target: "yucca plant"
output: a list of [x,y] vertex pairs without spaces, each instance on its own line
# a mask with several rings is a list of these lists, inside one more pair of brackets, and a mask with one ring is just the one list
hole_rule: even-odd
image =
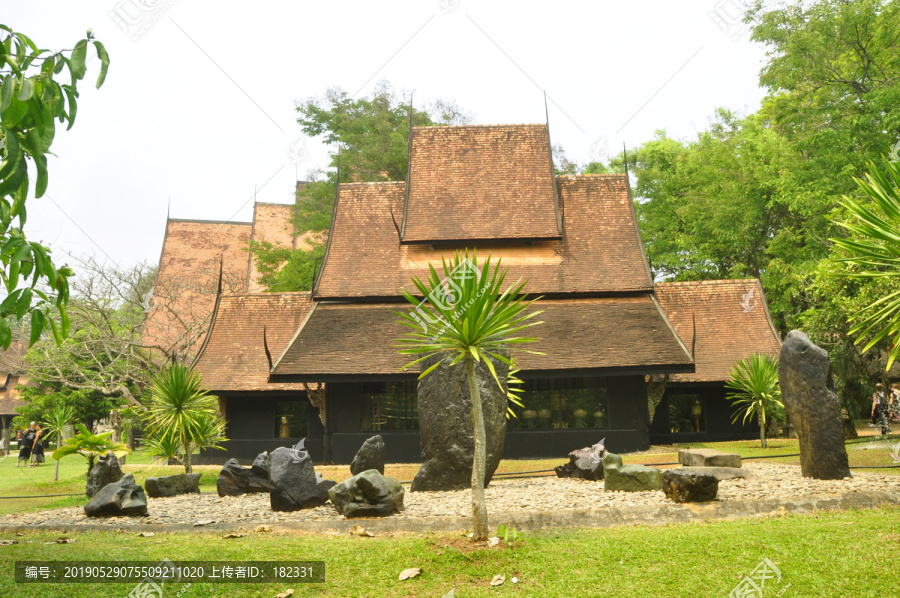
[[162,371],[153,378],[151,386],[151,397],[148,409],[144,415],[148,436],[164,443],[176,443],[183,451],[183,462],[186,473],[192,473],[191,457],[193,451],[199,447],[208,448],[220,448],[218,443],[227,440],[224,436],[224,424],[218,419],[218,403],[217,398],[203,390],[200,377],[192,369],[180,364],[175,364]]
[[[55,435],[56,441],[56,449],[60,450],[65,427],[74,423],[77,419],[77,414],[74,408],[68,405],[58,405],[49,411],[43,423],[46,434],[47,441],[51,440]],[[54,482],[58,481],[59,467],[59,460],[56,460],[54,475]]]
[[726,387],[736,391],[727,395],[726,399],[731,400],[733,405],[738,408],[732,419],[733,424],[743,415],[743,423],[755,415],[760,429],[761,446],[767,449],[766,432],[767,418],[776,410],[783,407],[778,376],[778,363],[772,356],[764,354],[754,354],[739,360],[732,368],[729,380],[725,383]]
[[69,455],[78,454],[86,458],[88,462],[87,476],[89,475],[97,458],[111,451],[118,456],[131,452],[124,444],[115,442],[110,439],[112,431],[100,434],[93,434],[82,424],[75,424],[78,432],[75,436],[64,441],[61,447],[51,454],[53,459],[58,460]]
[[398,341],[401,354],[422,356],[403,367],[411,367],[436,354],[446,354],[445,358],[420,373],[419,380],[428,375],[442,362],[465,364],[471,402],[474,442],[472,488],[473,540],[487,539],[488,521],[484,495],[484,483],[486,463],[486,438],[481,398],[477,383],[475,364],[483,361],[502,390],[502,386],[489,356],[511,365],[510,360],[499,352],[503,346],[530,343],[537,338],[517,336],[523,329],[541,323],[527,321],[540,312],[523,313],[537,299],[527,300],[524,293],[525,283],[520,281],[502,290],[507,270],[501,271],[499,262],[492,268],[490,255],[479,270],[475,251],[470,258],[468,250],[464,253],[457,252],[450,262],[442,258],[443,277],[430,265],[426,282],[414,277],[412,282],[425,301],[404,290],[402,295],[417,308],[406,312],[394,312],[401,318],[400,323],[414,330]]
[[[883,170],[870,162],[870,171],[864,179],[853,178],[862,193],[860,197],[844,197],[841,202],[848,212],[855,217],[854,221],[836,223],[852,233],[850,238],[832,239],[836,246],[844,250],[846,255],[833,259],[855,265],[859,270],[839,275],[844,277],[878,281],[900,277],[900,162],[886,162]],[[900,291],[894,291],[874,301],[851,316],[848,320],[854,324],[848,334],[856,336],[855,344],[860,344],[868,340],[861,351],[866,352],[886,337],[891,341],[886,367],[888,371],[900,352]]]

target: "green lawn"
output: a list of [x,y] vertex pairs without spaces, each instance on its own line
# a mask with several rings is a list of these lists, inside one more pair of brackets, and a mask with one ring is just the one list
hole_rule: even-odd
[[[651,527],[635,526],[594,530],[561,530],[533,533],[511,547],[472,550],[462,536],[431,535],[384,537],[317,536],[293,533],[250,533],[245,537],[228,540],[215,533],[159,533],[147,539],[132,532],[105,531],[68,534],[72,544],[44,544],[60,536],[46,532],[0,533],[0,540],[16,540],[18,545],[0,546],[0,592],[8,596],[76,597],[127,596],[134,584],[43,585],[24,588],[15,584],[12,573],[15,560],[229,560],[322,560],[327,564],[325,585],[192,585],[181,596],[272,596],[293,587],[296,596],[443,596],[452,588],[456,597],[496,594],[551,597],[590,596],[644,597],[689,596],[725,596],[766,557],[781,570],[781,582],[768,581],[764,595],[876,597],[900,595],[900,577],[891,565],[900,559],[900,508],[891,507],[867,511],[822,512],[816,515],[788,516]],[[403,582],[397,580],[400,571],[409,567],[422,567],[422,576]],[[500,588],[491,588],[488,583],[498,573],[508,578]],[[176,585],[164,594],[173,596],[184,586]]]

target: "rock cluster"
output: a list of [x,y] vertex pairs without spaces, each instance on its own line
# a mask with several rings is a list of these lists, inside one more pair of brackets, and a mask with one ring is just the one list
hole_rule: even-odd
[[718,481],[715,476],[686,473],[678,469],[663,471],[662,478],[662,488],[667,498],[677,503],[710,501],[715,499],[718,491]]
[[356,475],[365,471],[372,469],[379,471],[379,473],[384,474],[385,458],[385,444],[380,434],[367,439],[363,444],[351,462],[350,469],[352,475]]
[[271,453],[269,487],[271,508],[275,511],[294,511],[323,505],[329,498],[328,490],[336,484],[332,481],[322,479],[315,471],[308,452],[280,447]]
[[658,469],[642,465],[624,465],[620,456],[612,453],[607,452],[602,461],[604,472],[604,490],[612,491],[638,492],[662,489],[661,473]]
[[97,462],[90,470],[86,486],[86,495],[93,498],[102,488],[111,483],[121,480],[123,476],[123,472],[120,464],[115,454],[111,452],[107,452],[107,454],[100,456]]
[[601,480],[604,478],[602,460],[606,453],[605,438],[593,446],[574,450],[568,454],[570,462],[557,467],[554,470],[558,477],[563,478],[567,477],[595,481]]
[[145,489],[148,496],[152,498],[168,497],[183,494],[199,494],[200,473],[187,473],[161,477],[150,477],[145,480]]
[[[438,354],[422,362],[423,371],[443,359],[446,360],[419,382],[417,398],[423,464],[413,480],[411,491],[444,491],[470,488],[474,450],[474,439],[468,381],[464,362],[450,365],[451,360],[444,355]],[[486,464],[484,486],[488,486],[501,459],[505,440],[507,399],[505,386],[501,389],[483,361],[474,365],[482,404],[486,441]],[[491,358],[497,376],[504,385],[509,366],[500,360]],[[508,358],[508,350],[502,349],[498,352]]]
[[741,458],[739,454],[733,453],[726,453],[710,449],[680,449],[678,453],[678,459],[680,463],[686,466],[711,467],[716,467],[741,468]]
[[387,516],[403,511],[404,490],[397,479],[384,476],[375,469],[360,473],[330,489],[328,494],[336,510],[347,518],[360,517],[380,517]]
[[85,515],[89,517],[108,516],[118,516],[147,515],[147,498],[142,488],[136,484],[132,474],[127,474],[121,480],[107,484],[83,507]]
[[796,431],[799,441],[801,471],[804,476],[819,479],[841,479],[850,476],[848,457],[845,446],[841,409],[834,387],[828,353],[811,342],[808,336],[799,330],[792,330],[787,336],[781,350],[779,365],[779,376],[782,398],[788,418]]
[[217,479],[217,491],[220,496],[237,496],[243,494],[258,492],[269,492],[269,458],[268,453],[262,453],[256,459],[251,468],[246,468],[240,465],[237,459],[230,459],[224,465]]

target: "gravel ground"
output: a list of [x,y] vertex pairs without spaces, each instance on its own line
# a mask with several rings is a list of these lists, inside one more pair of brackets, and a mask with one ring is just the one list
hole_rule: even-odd
[[[267,493],[220,498],[213,493],[166,498],[148,499],[149,516],[138,518],[119,517],[87,518],[81,507],[76,507],[12,514],[0,518],[0,525],[60,525],[97,524],[115,526],[125,522],[138,522],[152,524],[242,523],[253,524],[315,520],[337,520],[342,518],[330,504],[297,512],[275,512],[271,510]],[[603,491],[603,483],[548,477],[540,478],[494,481],[486,491],[488,511],[492,514],[657,505],[671,504],[660,491],[626,493]],[[749,478],[720,481],[718,499],[722,501],[749,500],[767,498],[796,498],[829,497],[856,492],[885,492],[900,493],[900,476],[858,472],[852,479],[829,481],[808,479],[801,476],[799,466],[767,463],[744,464],[751,474]],[[444,492],[409,492],[405,495],[405,511],[395,517],[410,518],[433,517],[465,517],[471,514],[469,490]]]

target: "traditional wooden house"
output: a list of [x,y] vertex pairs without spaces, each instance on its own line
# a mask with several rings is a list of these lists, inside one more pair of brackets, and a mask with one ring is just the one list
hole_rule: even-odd
[[[480,261],[489,254],[509,268],[508,280],[528,279],[527,292],[543,297],[536,305],[543,323],[531,330],[541,339],[530,348],[545,354],[516,353],[525,387],[525,406],[509,424],[505,457],[557,457],[606,437],[609,449],[624,452],[648,448],[650,441],[754,435],[752,427],[732,426],[722,389],[731,365],[746,354],[762,351],[777,354],[780,345],[757,280],[654,284],[643,250],[626,175],[555,176],[546,125],[414,127],[410,136],[408,181],[341,184],[338,190],[326,252],[311,294],[222,294],[217,301],[209,331],[195,363],[208,388],[218,395],[229,425],[226,451],[207,451],[203,459],[219,463],[232,456],[249,463],[258,452],[295,444],[303,436],[314,459],[347,464],[365,439],[377,433],[385,439],[389,461],[416,462],[420,457],[415,371],[399,369],[409,361],[393,346],[404,330],[394,312],[412,308],[401,296],[401,289],[414,290],[410,280],[460,250],[477,249]],[[256,238],[268,230],[283,245],[298,243],[289,226],[290,210],[257,205],[250,234]],[[651,428],[646,378],[668,378],[667,392]],[[699,433],[678,419],[685,394],[701,402],[702,415]],[[236,263],[247,269],[246,289],[255,290],[257,271],[251,254]]]
[[302,326],[272,366],[271,383],[325,382],[327,411],[323,450],[324,459],[346,464],[364,440],[375,432],[385,438],[388,460],[417,462],[420,452],[416,406],[416,373],[399,369],[409,360],[393,347],[403,331],[394,312],[411,307],[402,300],[400,289],[412,290],[411,276],[425,277],[429,264],[437,265],[458,250],[476,248],[481,259],[489,254],[509,268],[509,280],[528,279],[527,292],[544,297],[537,304],[543,323],[532,331],[541,340],[532,347],[545,355],[515,354],[526,386],[524,410],[511,423],[504,450],[509,458],[559,455],[606,437],[608,448],[623,452],[643,449],[649,445],[645,374],[692,373],[695,367],[689,351],[659,307],[637,227],[626,175],[555,176],[548,129],[545,125],[414,127],[410,137],[409,174],[406,182],[340,184],[325,256],[312,293],[313,306]]

